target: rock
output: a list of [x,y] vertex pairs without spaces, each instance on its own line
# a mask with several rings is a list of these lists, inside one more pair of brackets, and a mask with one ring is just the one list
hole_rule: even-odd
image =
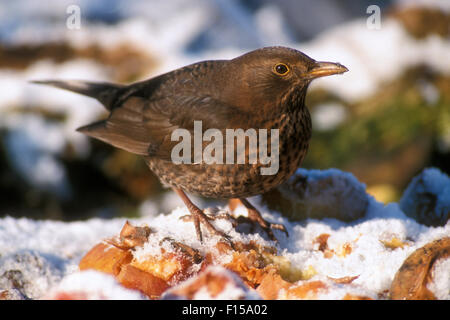
[[11,289],[7,290],[0,290],[0,300],[27,300],[27,297],[22,294],[20,290],[16,289]]
[[413,179],[405,191],[399,203],[400,207],[404,213],[418,222],[430,226],[442,226],[446,224],[450,216],[450,177],[436,168],[428,168]]
[[352,174],[346,173],[336,169],[320,170],[312,170],[298,169],[296,173],[285,183],[276,189],[263,195],[263,203],[267,204],[270,209],[278,211],[288,218],[294,220],[333,218],[345,221],[351,221],[360,218],[364,216],[368,205],[368,196],[365,191],[365,186],[358,181]]
[[27,250],[7,255],[0,257],[0,298],[9,299],[10,296],[13,300],[18,297],[22,299],[35,299],[41,297],[51,286],[59,281],[62,277],[60,270],[57,266],[63,262],[57,258],[50,255],[43,255],[38,252]]

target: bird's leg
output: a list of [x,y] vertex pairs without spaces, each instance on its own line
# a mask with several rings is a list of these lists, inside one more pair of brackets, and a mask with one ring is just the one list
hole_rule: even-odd
[[244,220],[250,220],[250,222],[259,224],[261,227],[267,234],[271,240],[277,241],[271,229],[277,229],[283,231],[288,237],[288,233],[284,225],[280,224],[270,223],[263,219],[261,214],[247,199],[243,198],[239,198],[239,200],[246,208],[248,212],[248,218],[244,218]]
[[200,224],[202,224],[212,233],[220,236],[225,239],[228,243],[232,245],[230,237],[224,233],[216,229],[208,220],[208,218],[203,211],[196,206],[187,196],[184,191],[178,188],[173,187],[173,189],[180,197],[188,209],[191,214],[194,224],[198,240],[202,242],[203,239]]

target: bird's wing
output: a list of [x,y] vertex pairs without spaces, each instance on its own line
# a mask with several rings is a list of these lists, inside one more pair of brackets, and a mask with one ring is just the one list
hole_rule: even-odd
[[81,132],[117,147],[136,154],[170,160],[172,149],[180,141],[171,141],[172,133],[177,129],[187,129],[193,138],[194,132],[194,121],[201,121],[203,133],[206,129],[215,128],[224,132],[226,128],[241,128],[248,120],[246,114],[234,107],[223,103],[209,96],[198,97],[194,95],[184,95],[176,93],[165,97],[152,99],[131,95],[119,106],[113,109],[108,119],[77,129]]

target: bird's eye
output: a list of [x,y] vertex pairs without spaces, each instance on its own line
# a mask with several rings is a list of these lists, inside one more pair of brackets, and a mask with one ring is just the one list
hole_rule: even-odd
[[282,63],[279,63],[274,66],[274,72],[279,75],[281,75],[283,76],[288,74],[290,70],[288,66],[286,64]]

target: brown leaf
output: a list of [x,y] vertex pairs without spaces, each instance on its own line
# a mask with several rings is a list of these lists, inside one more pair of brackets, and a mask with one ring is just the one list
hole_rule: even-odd
[[316,299],[318,291],[327,289],[328,287],[324,282],[320,281],[310,281],[298,286],[292,286],[286,291],[284,295],[280,296],[280,298],[292,300],[303,299]]
[[347,256],[348,255],[352,253],[353,249],[353,247],[351,243],[344,243],[336,255],[342,258]]
[[352,282],[360,276],[358,275],[356,276],[350,276],[339,278],[335,278],[327,277],[335,283],[340,284],[348,284]]
[[436,299],[432,292],[427,289],[427,284],[431,279],[431,272],[433,264],[438,260],[450,256],[450,237],[446,237],[429,243],[413,252],[405,261],[399,270],[398,270],[392,283],[390,291],[391,299],[400,300],[429,300]]
[[277,274],[275,270],[271,270],[271,271],[265,274],[256,290],[261,296],[264,300],[273,300],[278,298],[278,294],[282,288],[286,290],[293,285],[292,284],[282,279],[282,277],[278,274]]
[[330,236],[330,234],[324,233],[315,238],[313,242],[313,243],[317,244],[315,243],[319,244],[318,250],[323,252],[325,258],[328,259],[332,258],[334,254],[334,251],[330,249],[329,250],[328,244],[327,242]]
[[388,240],[380,240],[380,241],[386,248],[394,250],[398,248],[402,248],[407,245],[408,245],[408,243],[398,239],[399,238],[393,237],[392,239]]
[[324,234],[322,234],[318,236],[314,239],[314,243],[318,243],[319,245],[319,246],[318,250],[323,252],[328,249],[328,242],[327,244],[328,239],[330,236],[330,234],[322,233]]
[[129,248],[133,248],[137,246],[141,246],[147,241],[148,237],[152,231],[148,226],[140,227],[135,227],[130,224],[127,220],[120,233],[120,240],[123,247]]

